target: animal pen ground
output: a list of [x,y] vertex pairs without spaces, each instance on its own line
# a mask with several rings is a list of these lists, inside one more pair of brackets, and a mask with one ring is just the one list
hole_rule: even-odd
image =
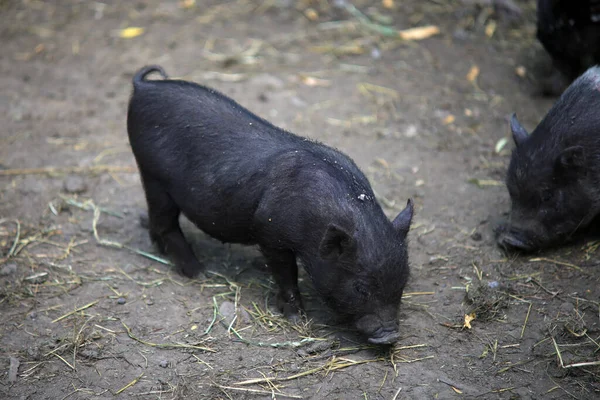
[[[2,133],[0,137],[0,309],[1,397],[6,399],[181,398],[216,399],[294,398],[369,399],[479,398],[484,399],[591,399],[599,396],[599,242],[590,239],[534,255],[510,256],[497,249],[492,228],[509,211],[509,197],[502,182],[510,153],[508,117],[515,110],[526,127],[533,128],[554,101],[536,96],[536,67],[549,61],[535,38],[535,2],[517,2],[524,12],[520,19],[500,18],[487,1],[247,1],[44,2],[30,1],[0,2],[0,72]],[[396,215],[410,196],[416,201],[416,215],[409,235],[411,272],[400,313],[401,338],[395,346],[386,349],[367,345],[322,305],[303,271],[300,285],[311,321],[293,326],[274,310],[274,285],[256,249],[218,243],[186,223],[184,230],[209,272],[204,280],[185,279],[160,260],[139,217],[145,210],[145,199],[124,126],[133,72],[149,63],[161,64],[171,75],[214,87],[276,125],[336,147],[350,155],[367,174],[388,216]],[[440,32],[422,40],[401,39],[395,31],[434,25]]]

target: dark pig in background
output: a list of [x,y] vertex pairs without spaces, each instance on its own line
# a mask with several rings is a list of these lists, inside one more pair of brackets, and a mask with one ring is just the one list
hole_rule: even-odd
[[546,50],[550,55],[557,70],[550,78],[542,81],[545,94],[558,95],[576,78],[590,67],[600,62],[600,0],[538,0],[537,7],[537,37]]
[[511,120],[511,130],[516,147],[513,151],[507,174],[506,183],[510,195],[512,206],[509,223],[499,229],[498,243],[502,247],[525,251],[530,251],[560,244],[568,240],[575,234],[591,226],[600,212],[600,67],[593,67],[572,83],[553,106],[530,136],[521,125],[514,114]]
[[[338,313],[351,319],[356,327],[371,343],[386,344],[395,342],[399,337],[397,315],[402,294],[409,275],[406,238],[413,215],[412,200],[393,221],[388,220],[375,197],[367,179],[350,158],[334,149],[283,130],[258,117],[229,98],[211,89],[190,82],[168,79],[162,67],[150,66],[140,70],[133,79],[134,90],[129,105],[127,124],[130,142],[140,171],[148,206],[150,236],[160,250],[168,255],[184,275],[191,277],[203,270],[182,233],[178,220],[180,212],[207,234],[221,241],[259,246],[279,287],[278,305],[289,319],[297,319],[303,309],[297,282],[297,261],[303,265],[320,295]],[[165,80],[145,80],[146,74],[159,72]]]

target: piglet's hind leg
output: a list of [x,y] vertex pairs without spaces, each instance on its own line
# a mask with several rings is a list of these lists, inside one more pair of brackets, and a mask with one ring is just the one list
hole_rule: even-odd
[[203,270],[203,268],[196,258],[190,246],[183,235],[179,223],[180,209],[158,182],[151,178],[142,176],[148,206],[149,230],[150,236],[153,241],[161,252],[165,254],[173,261],[180,272],[187,277],[193,277]]

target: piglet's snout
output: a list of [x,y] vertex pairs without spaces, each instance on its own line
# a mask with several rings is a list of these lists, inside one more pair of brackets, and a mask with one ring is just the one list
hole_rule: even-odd
[[384,317],[374,314],[370,314],[362,317],[357,320],[356,327],[361,333],[367,337],[368,342],[375,344],[391,344],[399,339],[398,325],[394,312],[394,317]]

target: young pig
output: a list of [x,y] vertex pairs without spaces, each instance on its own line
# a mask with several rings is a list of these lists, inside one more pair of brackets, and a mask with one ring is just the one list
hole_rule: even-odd
[[554,74],[552,78],[542,82],[547,94],[560,94],[569,83],[581,74],[588,68],[600,62],[600,0],[581,0],[577,1],[563,0],[538,0],[537,7],[537,37],[551,57],[558,72]]
[[[147,199],[150,236],[160,249],[171,258],[183,274],[190,277],[203,270],[185,239],[179,225],[178,218],[181,212],[200,229],[220,241],[259,246],[279,287],[278,304],[288,318],[296,319],[303,310],[297,282],[297,260],[304,266],[318,292],[334,310],[352,319],[355,327],[373,344],[390,344],[399,338],[397,314],[403,290],[409,274],[406,238],[413,214],[413,201],[390,223],[376,200],[368,181],[350,158],[336,150],[285,131],[256,116],[229,98],[212,89],[185,81],[169,80],[161,67],[149,66],[140,70],[133,79],[134,90],[129,105],[127,124],[130,142],[139,168]],[[150,72],[159,72],[165,80],[144,80]]]
[[600,68],[594,66],[572,83],[550,110],[530,136],[513,115],[511,122],[511,130],[516,147],[513,152],[509,166],[506,181],[512,204],[510,222],[499,230],[498,243],[503,247],[526,251],[530,251],[558,244],[567,240],[575,233],[589,226],[600,211]]

